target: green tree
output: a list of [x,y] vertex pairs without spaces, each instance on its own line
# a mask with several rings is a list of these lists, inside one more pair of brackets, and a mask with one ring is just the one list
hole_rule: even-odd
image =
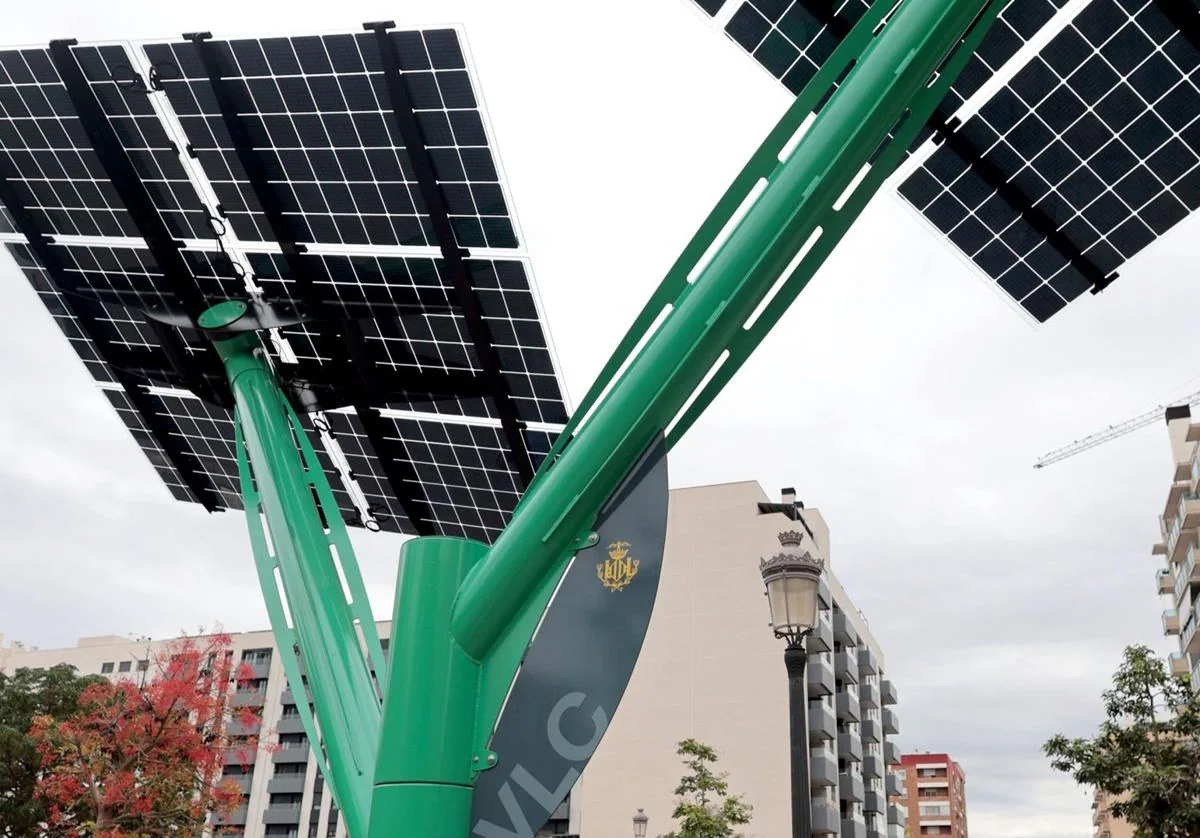
[[46,819],[48,813],[43,804],[34,797],[41,760],[34,741],[28,734],[34,718],[38,716],[48,716],[62,721],[77,710],[80,694],[90,685],[104,681],[98,676],[79,677],[71,665],[57,665],[48,669],[19,668],[11,676],[0,672],[0,838],[21,838],[39,833],[38,824]]
[[683,777],[675,790],[678,800],[673,816],[680,824],[679,829],[659,838],[731,838],[735,835],[734,827],[749,824],[753,808],[741,799],[741,795],[729,795],[726,774],[715,774],[710,766],[718,761],[717,752],[711,747],[690,738],[680,742],[677,750],[689,772]]
[[1146,646],[1129,646],[1114,676],[1112,688],[1103,694],[1106,717],[1095,737],[1070,739],[1060,734],[1045,742],[1044,750],[1056,770],[1071,774],[1077,782],[1097,788],[1118,799],[1110,807],[1111,814],[1130,822],[1139,838],[1200,838],[1200,699],[1185,679],[1170,675],[1167,665]]

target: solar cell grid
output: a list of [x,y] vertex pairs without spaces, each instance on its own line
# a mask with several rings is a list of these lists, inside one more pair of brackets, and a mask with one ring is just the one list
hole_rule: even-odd
[[[152,393],[146,396],[154,406],[153,415],[169,424],[171,438],[186,451],[196,472],[219,497],[222,506],[228,509],[242,509],[242,503],[238,474],[234,427],[230,411],[207,403],[191,395]],[[132,431],[134,417],[126,410],[121,416]],[[143,446],[156,468],[155,457]]]
[[[12,181],[23,203],[34,213],[42,229],[55,234],[97,236],[137,236],[139,231],[112,183],[79,116],[66,84],[56,70],[48,50],[8,50],[0,53],[0,172]],[[129,68],[129,57],[122,46],[83,47],[72,50],[92,91],[155,201],[164,211],[164,219],[175,236],[204,236],[204,212],[178,157],[178,152],[167,137],[145,94],[122,89],[114,79],[120,67]]]
[[[866,0],[745,0],[726,24],[726,33],[792,93],[799,94],[844,37],[872,5]],[[1065,5],[1066,0],[1012,0],[989,31],[980,48],[957,79],[940,107],[947,117],[975,92]],[[930,132],[923,132],[916,141],[917,146],[927,138]]]
[[[450,300],[442,276],[443,260],[411,257],[310,255],[302,257],[319,263],[321,280],[328,283],[329,294],[354,315],[359,298],[374,308],[374,319],[361,322],[372,362],[388,370],[468,370],[483,373],[462,315],[454,311],[387,317],[387,305],[397,299],[399,289],[406,289],[423,296],[429,304]],[[466,264],[482,309],[484,322],[499,356],[501,372],[511,393],[519,419],[526,422],[565,423],[566,409],[524,262],[517,260],[467,260]],[[459,399],[437,402],[387,403],[388,407],[454,415],[496,418],[495,408],[487,398]],[[274,297],[291,296],[284,258],[278,255],[254,254],[251,259],[257,280]],[[330,362],[314,330],[303,325],[283,330],[299,359]]]
[[137,236],[137,230],[96,155],[47,49],[0,50],[0,174],[9,180],[42,229],[52,234],[102,236]]
[[413,468],[425,489],[433,522],[440,534],[461,536],[491,542],[503,528],[519,500],[521,485],[518,475],[509,467],[505,454],[506,446],[499,428],[408,419],[392,418],[388,441],[402,450],[405,464]]
[[[274,239],[269,224],[221,108],[220,94],[229,99],[272,188],[281,200],[296,241],[364,245],[437,245],[394,115],[373,34],[219,42],[146,45],[147,55],[162,70],[163,86],[238,236],[249,241]],[[447,202],[458,243],[465,247],[514,248],[517,239],[456,31],[391,32],[418,121]],[[215,87],[199,59],[198,48],[211,50],[221,78]]]
[[[196,334],[147,319],[141,311],[194,315],[216,301],[245,297],[248,278],[278,312],[295,306],[316,319],[283,332],[302,364],[280,366],[281,386],[347,407],[329,414],[356,482],[382,529],[492,537],[512,511],[529,467],[523,442],[537,465],[549,449],[548,432],[526,430],[522,422],[561,424],[567,415],[526,267],[521,260],[466,259],[465,247],[516,248],[518,243],[458,35],[452,30],[148,45],[149,79],[132,69],[146,64],[129,46],[54,44],[50,50],[0,51],[0,116],[0,232],[39,294],[175,497],[217,509],[241,507],[227,387],[211,346]],[[397,104],[411,99],[422,142],[415,164],[399,140]],[[217,243],[201,196],[208,178],[237,237]],[[327,454],[321,453],[340,510],[350,523],[365,523]],[[438,246],[440,259],[379,253],[375,244]],[[450,420],[382,418],[375,407],[439,412]],[[436,241],[437,209],[444,202],[456,242]],[[34,148],[23,136],[44,137],[53,123],[70,142]],[[98,235],[99,242],[51,241],[44,235]],[[177,146],[186,134],[197,160],[186,166]],[[36,165],[38,153],[62,167],[52,178]],[[343,246],[342,254],[310,253],[302,244]],[[394,53],[401,74],[383,82]],[[403,392],[413,400],[398,405],[381,397]],[[256,275],[249,279],[237,265],[243,258]],[[403,79],[404,97],[396,99],[395,78]],[[179,249],[181,238],[202,242]]]
[[78,301],[67,301],[51,279],[44,268],[26,244],[9,243],[5,247],[29,282],[60,329],[95,380],[104,383],[115,383],[116,379],[77,317],[72,304]]
[[105,389],[104,392],[110,403],[175,499],[187,502],[200,502],[191,490],[153,434],[146,425],[143,416],[124,390]]
[[[365,497],[368,508],[382,531],[407,534],[415,534],[417,530],[409,519],[383,470],[377,453],[359,416],[351,411],[337,411],[325,414],[325,422],[344,455],[352,475]],[[341,484],[336,471],[321,447],[315,444],[318,455],[326,465],[326,469],[345,521],[361,524],[360,513]]]
[[[1037,321],[1044,321],[1088,289],[1200,206],[1200,90],[1197,86],[1200,53],[1164,14],[1161,5],[1143,0],[1095,0],[959,131],[981,158],[982,164],[949,141],[901,186],[901,193]],[[989,166],[1008,180],[1003,191],[979,172]]]

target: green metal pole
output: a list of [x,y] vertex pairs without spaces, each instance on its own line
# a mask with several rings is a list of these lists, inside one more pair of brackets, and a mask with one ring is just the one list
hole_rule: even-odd
[[[294,628],[309,679],[329,765],[331,784],[338,794],[351,835],[366,835],[371,791],[371,777],[379,745],[380,705],[357,637],[350,628],[354,622],[336,569],[329,560],[329,543],[295,439],[289,413],[257,333],[250,332],[213,342],[225,365],[255,481],[276,554]],[[301,685],[292,683],[297,702],[306,701]]]
[[586,528],[648,442],[669,425],[816,229],[822,214],[828,213],[941,63],[988,4],[988,0],[905,0],[819,113],[789,158],[774,172],[760,196],[613,387],[551,469],[533,486],[504,532],[463,587],[453,612],[453,631],[462,648],[476,661],[484,658],[548,572]]
[[453,641],[449,624],[454,599],[463,580],[487,551],[488,545],[462,539],[427,537],[406,542],[402,551],[394,609],[387,698],[384,722],[388,746],[381,749],[376,770],[369,838],[463,838],[469,833],[475,768],[487,767],[486,756],[472,753],[479,668]]

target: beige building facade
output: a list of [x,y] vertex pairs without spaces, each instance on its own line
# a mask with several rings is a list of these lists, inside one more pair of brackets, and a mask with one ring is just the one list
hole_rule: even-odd
[[[782,642],[773,637],[758,562],[779,550],[778,534],[785,529],[803,532],[803,549],[826,560],[818,626],[808,640],[809,733],[814,835],[853,838],[903,838],[906,810],[887,799],[898,790],[888,768],[901,760],[892,738],[898,733],[895,688],[885,674],[883,651],[837,578],[830,561],[830,531],[819,511],[802,507],[791,492],[773,502],[755,481],[672,490],[666,551],[659,593],[642,652],[621,706],[597,752],[574,791],[541,834],[609,838],[632,836],[632,816],[641,808],[649,818],[650,837],[673,830],[674,789],[684,771],[675,744],[691,736],[716,748],[733,790],[755,807],[745,838],[778,838],[791,833],[788,693]],[[342,838],[345,829],[316,769],[271,632],[233,634],[234,658],[251,665],[257,678],[237,692],[236,702],[262,708],[262,726],[280,747],[262,750],[247,771],[232,754],[227,770],[245,789],[245,805],[225,824],[249,838]],[[117,636],[84,638],[72,649],[41,650],[4,642],[0,635],[0,671],[70,662],[82,673],[132,678],[160,643]],[[381,638],[390,636],[390,623],[380,623]]]
[[1172,459],[1171,481],[1159,520],[1161,538],[1150,551],[1164,564],[1156,572],[1156,591],[1167,602],[1162,617],[1163,634],[1178,641],[1178,650],[1170,653],[1170,665],[1175,674],[1189,675],[1193,690],[1200,689],[1200,563],[1200,542],[1200,445],[1200,423],[1193,422],[1188,406],[1167,408],[1166,421]]

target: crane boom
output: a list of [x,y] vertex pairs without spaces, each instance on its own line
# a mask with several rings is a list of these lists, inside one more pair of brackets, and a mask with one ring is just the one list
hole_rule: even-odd
[[[1166,406],[1160,405],[1155,408],[1118,424],[1111,425],[1104,429],[1075,441],[1068,445],[1055,450],[1041,457],[1034,465],[1035,469],[1043,468],[1100,445],[1151,424],[1163,416]],[[1200,390],[1187,396],[1176,404],[1185,404],[1189,406],[1200,404]]]

